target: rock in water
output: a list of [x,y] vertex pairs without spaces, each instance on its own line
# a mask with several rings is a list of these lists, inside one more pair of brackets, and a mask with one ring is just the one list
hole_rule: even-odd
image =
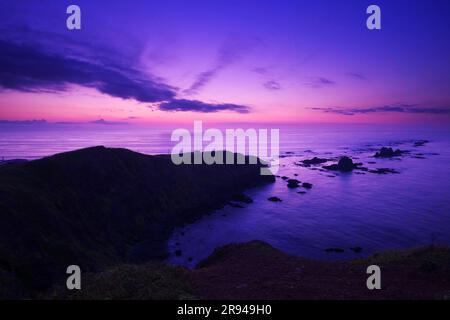
[[370,173],[379,174],[399,174],[400,172],[396,171],[398,170],[387,168],[376,168],[378,169],[369,170]]
[[382,147],[379,152],[377,152],[374,156],[374,157],[383,158],[388,158],[400,156],[402,155],[402,151],[398,149],[394,151],[392,148],[388,147]]
[[324,250],[328,253],[333,253],[331,252],[337,253],[341,253],[345,252],[345,250],[341,248],[328,248]]
[[282,200],[280,198],[276,197],[272,197],[268,198],[269,201],[274,202],[282,202]]
[[315,165],[324,163],[330,161],[329,159],[323,158],[313,157],[315,158],[309,159],[308,159],[301,161],[304,165],[308,166],[311,165]]
[[414,147],[419,147],[423,146],[428,143],[430,142],[427,140],[418,140],[420,141],[416,141],[414,144]]
[[349,172],[353,170],[358,168],[361,164],[355,164],[352,159],[346,156],[342,156],[344,157],[341,157],[338,163],[339,164],[334,164],[329,166],[325,166],[322,168],[329,170],[347,172]]
[[362,248],[360,247],[353,247],[349,249],[351,250],[355,253],[360,253],[362,252]]
[[292,189],[294,188],[298,188],[299,186],[300,181],[299,181],[295,179],[290,179],[289,178],[287,187]]
[[302,187],[308,189],[310,189],[314,186],[310,183],[305,182],[305,183],[302,184]]
[[342,171],[350,171],[354,169],[354,165],[352,159],[348,157],[343,157],[339,160],[338,165],[339,169]]

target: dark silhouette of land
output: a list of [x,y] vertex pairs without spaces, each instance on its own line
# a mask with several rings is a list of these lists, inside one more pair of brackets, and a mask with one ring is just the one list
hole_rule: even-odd
[[[261,241],[229,245],[218,249],[194,270],[171,266],[162,262],[167,254],[167,240],[175,227],[192,222],[205,214],[230,203],[237,206],[237,202],[251,204],[253,200],[243,193],[246,189],[273,182],[274,176],[260,176],[261,165],[173,165],[169,155],[149,156],[123,149],[113,149],[94,147],[27,162],[10,162],[0,165],[0,299],[54,298],[59,299],[448,299],[450,292],[450,248],[433,246],[412,250],[383,253],[364,260],[340,262],[317,261],[288,255]],[[83,272],[82,291],[70,291],[65,287],[66,267],[73,264],[79,265]],[[366,267],[377,263],[382,269],[382,290],[371,291],[366,288]],[[338,170],[352,170],[355,166],[350,159],[335,165]],[[300,181],[283,177],[291,186],[300,187]],[[271,197],[269,201],[282,201],[276,197]],[[303,183],[302,187],[307,188],[313,185]],[[349,248],[356,252],[363,248]],[[326,250],[342,250],[337,247]]]
[[204,214],[221,207],[231,200],[242,197],[241,192],[249,188],[274,181],[274,176],[260,176],[261,165],[174,165],[168,155],[154,156],[144,155],[124,149],[110,149],[102,147],[94,147],[23,163],[11,163],[0,166],[0,283],[14,283],[29,295],[47,288],[64,278],[67,266],[74,264],[86,271],[97,272],[120,263],[137,263],[154,260],[160,260],[166,257],[166,242],[174,227],[194,221]]

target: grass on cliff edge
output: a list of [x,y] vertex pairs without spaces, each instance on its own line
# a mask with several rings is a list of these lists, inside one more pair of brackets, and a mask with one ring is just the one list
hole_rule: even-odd
[[46,299],[79,300],[188,300],[195,299],[192,289],[184,277],[186,270],[179,267],[175,267],[159,263],[142,265],[124,265],[116,267],[100,273],[89,273],[82,276],[82,290],[68,291],[65,286],[58,286],[42,298]]
[[[201,263],[198,269],[192,270],[163,264],[129,265],[123,265],[100,273],[83,275],[82,282],[82,291],[69,291],[63,286],[59,286],[42,298],[47,299],[124,300],[130,299],[137,300],[175,300],[208,299],[216,297],[203,296],[195,289],[210,278],[203,278],[204,270],[216,279],[222,278],[224,283],[238,283],[245,280],[238,277],[240,270],[232,270],[233,279],[223,279],[229,276],[221,272],[222,268],[214,268],[225,263],[224,267],[235,269],[244,266],[251,268],[252,261],[256,258],[262,261],[276,261],[273,267],[280,266],[287,263],[296,268],[301,266],[306,261],[310,264],[333,264],[333,262],[321,262],[290,256],[261,241],[254,241],[249,243],[229,245],[218,249],[215,253]],[[322,280],[349,276],[340,272],[347,270],[351,275],[353,266],[362,265],[376,264],[400,271],[404,269],[417,270],[412,273],[419,278],[428,279],[431,274],[433,278],[445,276],[450,265],[450,247],[428,246],[404,250],[393,250],[376,254],[369,258],[345,262],[337,262],[344,269],[337,269],[339,274],[328,273],[334,268],[326,268],[326,274],[314,273],[314,277],[321,276]],[[272,283],[274,291],[285,282],[278,283],[280,276],[290,278],[293,285],[299,280],[287,273],[283,275],[273,274],[272,279],[258,279],[258,272],[254,272],[252,277],[255,282],[267,282],[266,287],[270,297],[271,289],[269,283]],[[400,291],[385,295],[381,292],[379,298],[400,299],[410,296],[405,294],[403,287],[407,287],[411,284],[410,280],[398,282]],[[440,288],[433,299],[449,299],[444,288]],[[222,289],[219,280],[214,287],[215,295],[226,291],[226,285]],[[331,294],[324,296],[328,299],[347,299],[342,296]],[[354,290],[351,280],[348,285],[338,290]],[[365,298],[356,291],[352,298]],[[251,258],[242,257],[241,250],[248,253]],[[282,299],[290,297],[277,296],[272,298]],[[303,290],[301,284],[297,283],[298,290]],[[319,281],[316,286],[321,286],[324,282]],[[225,294],[223,298],[233,298]],[[255,270],[262,266],[254,265]],[[412,290],[421,290],[420,286]]]

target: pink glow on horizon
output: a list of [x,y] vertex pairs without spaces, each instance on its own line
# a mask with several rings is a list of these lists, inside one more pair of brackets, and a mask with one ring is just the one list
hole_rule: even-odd
[[[111,121],[141,124],[150,123],[168,124],[173,123],[188,123],[198,120],[211,122],[262,123],[388,123],[445,122],[450,120],[448,115],[389,113],[382,113],[360,114],[349,116],[318,111],[309,109],[313,107],[326,107],[330,105],[330,100],[338,101],[353,100],[354,104],[364,108],[375,104],[363,103],[358,96],[346,99],[343,92],[335,92],[335,98],[331,99],[330,95],[317,99],[316,92],[313,91],[300,97],[292,90],[288,90],[281,95],[254,95],[244,90],[240,100],[251,107],[251,111],[245,114],[226,111],[214,113],[180,112],[166,112],[152,109],[145,104],[134,101],[111,97],[100,93],[95,90],[78,87],[73,87],[70,91],[62,93],[32,93],[4,92],[0,94],[2,108],[0,120],[21,120],[44,119],[50,122],[88,122],[100,119]],[[221,94],[222,101],[232,101],[233,97],[236,101],[236,96]],[[208,101],[208,95],[202,93],[194,98],[204,101]],[[382,105],[387,102],[380,101],[377,105]],[[304,101],[298,103],[291,101]]]

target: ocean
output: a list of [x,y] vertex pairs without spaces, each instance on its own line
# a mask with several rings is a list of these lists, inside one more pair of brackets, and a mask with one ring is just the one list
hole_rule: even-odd
[[[273,184],[249,190],[247,194],[253,199],[253,203],[237,208],[229,205],[206,216],[192,224],[176,229],[168,243],[169,263],[192,267],[212,253],[216,247],[232,243],[254,240],[262,240],[287,253],[314,259],[331,260],[353,259],[367,256],[379,251],[433,244],[450,244],[450,129],[442,126],[334,125],[309,125],[271,126],[262,126],[263,128],[280,128],[280,169],[277,175],[296,179],[314,184],[311,189],[288,189],[286,181],[280,178]],[[97,145],[126,148],[148,154],[158,154],[169,153],[174,144],[170,140],[171,128],[142,127],[115,125],[23,125],[1,124],[0,129],[0,159],[35,159],[61,152]],[[303,160],[318,157],[331,159],[330,164],[346,154],[369,169],[390,168],[399,173],[380,174],[358,171],[350,173],[340,173],[323,170],[320,166],[304,167],[297,165]],[[404,156],[386,159],[374,158],[375,152],[383,146],[391,146],[408,152]],[[268,197],[278,196],[283,202],[269,202]],[[429,140],[424,146],[415,146],[415,141]],[[327,248],[340,248],[343,252],[327,252]],[[350,250],[356,246],[362,250]]]

